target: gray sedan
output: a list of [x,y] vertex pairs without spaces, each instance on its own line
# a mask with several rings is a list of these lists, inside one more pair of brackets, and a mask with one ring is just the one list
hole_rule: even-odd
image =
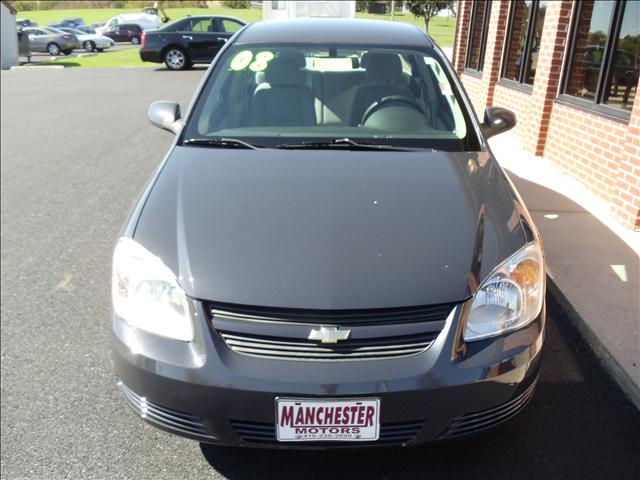
[[114,250],[112,336],[121,395],[140,417],[162,429],[204,442],[248,447],[321,448],[407,445],[456,438],[482,432],[514,417],[526,407],[535,389],[545,336],[545,268],[541,240],[524,204],[490,150],[486,139],[516,126],[514,113],[499,107],[488,107],[480,124],[452,66],[428,36],[408,24],[368,20],[302,19],[252,23],[231,37],[212,62],[185,117],[176,102],[152,103],[149,120],[178,135],[128,222]]
[[68,55],[72,53],[73,49],[81,48],[80,42],[75,35],[51,28],[47,27],[39,27],[35,28],[27,28],[23,30],[29,35],[32,52],[37,52],[48,53],[54,57],[61,54]]

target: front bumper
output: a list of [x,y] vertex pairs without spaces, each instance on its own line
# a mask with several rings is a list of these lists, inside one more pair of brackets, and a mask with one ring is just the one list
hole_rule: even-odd
[[[536,382],[544,337],[545,308],[536,320],[524,328],[504,336],[468,344],[461,341],[462,323],[470,303],[460,304],[454,309],[437,339],[425,352],[404,358],[347,362],[343,363],[307,362],[253,358],[231,351],[210,325],[203,305],[194,302],[196,317],[196,339],[190,343],[171,341],[136,330],[117,317],[113,317],[113,339],[116,365],[121,382],[120,388],[129,405],[147,421],[165,430],[204,442],[227,445],[302,448],[354,447],[415,444],[468,435],[493,427],[511,418],[522,410],[532,395]],[[278,443],[275,438],[275,397],[303,398],[380,397],[381,437],[377,442],[358,442]]]
[[97,39],[93,41],[95,42],[96,48],[101,48],[106,49],[111,48],[114,44],[113,42],[102,39]]

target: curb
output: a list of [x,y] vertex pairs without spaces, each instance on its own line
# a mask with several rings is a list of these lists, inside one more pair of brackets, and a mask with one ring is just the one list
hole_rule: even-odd
[[21,66],[12,66],[9,71],[20,70],[63,70],[65,67],[61,65],[49,65],[51,66],[43,65],[25,65]]
[[573,325],[601,362],[605,370],[613,379],[636,408],[640,411],[640,387],[628,374],[620,365],[603,344],[585,320],[578,312],[573,304],[563,292],[554,279],[548,273],[547,277],[548,281],[548,291],[553,295],[567,315]]

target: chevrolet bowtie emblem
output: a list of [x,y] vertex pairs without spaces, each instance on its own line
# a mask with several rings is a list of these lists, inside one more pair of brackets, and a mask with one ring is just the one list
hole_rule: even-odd
[[324,344],[334,344],[340,341],[348,339],[350,334],[350,330],[339,330],[338,327],[328,327],[322,326],[318,329],[312,329],[308,337],[309,340],[318,340]]

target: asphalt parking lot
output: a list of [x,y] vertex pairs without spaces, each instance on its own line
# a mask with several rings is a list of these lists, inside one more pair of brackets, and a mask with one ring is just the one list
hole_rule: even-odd
[[170,72],[162,68],[108,70],[88,69],[2,71],[1,118],[1,410],[1,478],[151,478],[155,479],[208,478],[466,478],[574,478],[578,479],[639,478],[640,414],[607,377],[553,299],[549,299],[547,347],[537,393],[523,414],[501,429],[471,440],[403,450],[300,452],[231,449],[205,446],[161,432],[135,418],[119,397],[109,347],[110,264],[113,245],[131,207],[174,137],[147,124],[147,105],[154,100],[178,100],[184,109],[204,71]]

